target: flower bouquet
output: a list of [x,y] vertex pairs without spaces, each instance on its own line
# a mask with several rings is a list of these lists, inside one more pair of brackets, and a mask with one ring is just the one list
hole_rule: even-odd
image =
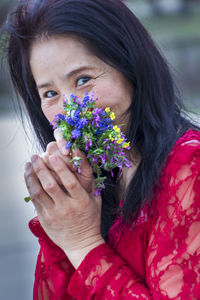
[[[101,176],[103,170],[111,172],[111,176],[114,176],[113,169],[117,167],[121,170],[125,166],[129,168],[130,164],[129,160],[125,157],[125,149],[130,149],[130,142],[127,141],[119,126],[113,124],[115,119],[115,113],[111,111],[109,107],[105,108],[98,108],[96,105],[98,98],[94,99],[94,93],[90,96],[87,92],[82,100],[71,94],[69,101],[65,96],[63,105],[65,114],[57,114],[51,124],[54,130],[59,127],[62,130],[63,136],[66,141],[66,149],[71,149],[69,154],[72,158],[72,150],[77,149],[78,148],[86,154],[87,158],[93,169],[93,173],[95,174],[95,196],[99,195],[104,187],[105,188],[104,182],[106,178]],[[77,156],[74,156],[71,161],[80,174],[81,171],[81,158]]]

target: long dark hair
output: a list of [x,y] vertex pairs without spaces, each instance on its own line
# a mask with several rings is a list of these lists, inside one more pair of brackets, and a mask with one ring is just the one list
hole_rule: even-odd
[[[132,179],[126,192],[124,204],[119,212],[124,220],[128,222],[137,216],[139,210],[145,201],[151,201],[153,194],[153,188],[157,184],[167,156],[177,139],[188,129],[193,127],[191,123],[181,116],[182,105],[176,96],[173,81],[166,63],[147,32],[131,11],[119,0],[22,0],[8,16],[5,27],[8,34],[8,60],[12,82],[15,88],[24,101],[36,134],[41,145],[45,149],[48,143],[53,140],[52,130],[41,109],[39,95],[31,71],[29,63],[29,49],[32,42],[42,36],[62,35],[72,33],[83,39],[90,50],[97,56],[124,74],[134,87],[134,95],[128,112],[130,116],[128,126],[127,137],[131,142],[133,147],[138,150],[141,155],[142,159],[135,175]],[[109,229],[115,216],[118,203],[116,192],[116,185],[108,174],[106,189],[102,194],[103,199],[102,216],[102,235],[107,239]]]

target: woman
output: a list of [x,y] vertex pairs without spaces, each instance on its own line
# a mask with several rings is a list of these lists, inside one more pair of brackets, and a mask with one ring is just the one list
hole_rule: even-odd
[[[38,139],[45,152],[41,157],[33,155],[30,163],[26,164],[25,179],[32,201],[39,216],[30,221],[29,226],[34,235],[39,238],[40,248],[36,268],[34,290],[34,299],[198,299],[200,294],[200,244],[199,240],[200,228],[200,198],[199,194],[200,182],[200,134],[198,129],[183,116],[181,103],[176,96],[172,79],[167,65],[144,28],[130,10],[119,0],[28,0],[20,2],[7,19],[6,28],[8,35],[8,58],[12,80],[15,88],[25,104]],[[53,132],[49,124],[57,113],[62,113],[63,93],[68,96],[72,93],[81,97],[86,92],[94,92],[99,99],[98,106],[109,107],[116,113],[116,122],[125,124],[123,129],[131,143],[131,149],[127,154],[132,164],[130,169],[123,169],[122,174],[115,170],[115,180],[108,174],[106,188],[99,197],[93,197],[93,174],[84,153],[78,152],[83,157],[82,174],[78,174],[70,164],[69,153],[64,147],[65,143],[59,130]]]

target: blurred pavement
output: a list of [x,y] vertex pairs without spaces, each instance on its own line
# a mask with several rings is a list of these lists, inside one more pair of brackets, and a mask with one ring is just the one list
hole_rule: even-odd
[[36,260],[39,247],[36,237],[33,236],[28,227],[28,221],[36,215],[33,205],[31,203],[26,204],[23,199],[28,194],[24,182],[23,174],[25,162],[30,160],[30,154],[27,149],[30,149],[30,145],[26,142],[21,125],[17,119],[10,114],[0,118],[0,141],[1,139],[0,148],[0,199],[0,300],[32,300],[32,295]]

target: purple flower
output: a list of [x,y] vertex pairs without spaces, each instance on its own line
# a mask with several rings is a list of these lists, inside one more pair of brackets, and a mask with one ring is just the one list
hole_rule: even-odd
[[131,166],[130,162],[125,156],[124,158],[125,166],[128,168],[132,167]]
[[81,131],[78,129],[76,129],[72,131],[71,134],[73,135],[70,137],[76,139],[81,136]]
[[71,102],[76,103],[77,101],[77,96],[76,96],[72,93],[70,96],[70,98]]
[[82,172],[81,168],[79,166],[78,168],[78,173],[81,174]]
[[110,145],[108,143],[104,149],[107,151],[110,150]]
[[88,148],[92,146],[92,139],[90,138],[88,142],[86,137],[85,135],[86,147],[85,145],[85,150],[87,151],[90,149]]
[[103,108],[95,108],[92,113],[94,115],[98,115],[103,112]]
[[119,162],[119,159],[116,157],[113,158],[117,161],[116,162],[120,163]]
[[96,115],[95,121],[99,123],[101,120],[100,115]]
[[100,188],[99,188],[95,190],[94,196],[99,196],[101,193],[102,189]]
[[93,158],[93,162],[97,163],[98,161],[97,157],[95,155]]
[[88,151],[89,149],[89,142],[86,142],[85,149],[85,151]]
[[100,157],[102,161],[102,164],[105,164],[106,162],[106,158],[105,153],[102,157],[100,154],[99,158]]

